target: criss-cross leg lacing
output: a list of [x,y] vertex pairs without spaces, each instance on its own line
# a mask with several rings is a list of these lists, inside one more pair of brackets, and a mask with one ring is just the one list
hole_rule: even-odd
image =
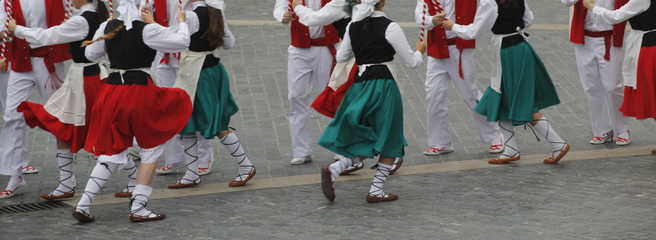
[[158,216],[158,215],[147,209],[146,207],[149,201],[148,200],[148,196],[141,194],[135,194],[131,199],[130,204],[131,214],[135,215],[136,216],[150,218],[154,218]]
[[74,160],[72,154],[70,150],[66,149],[66,150],[56,153],[56,159],[58,159],[59,165],[60,179],[58,187],[48,195],[54,196],[58,196],[74,192],[74,175],[73,168]]
[[221,142],[226,148],[230,153],[232,157],[236,160],[239,167],[238,176],[234,180],[234,182],[241,182],[248,181],[254,175],[252,174],[255,170],[255,167],[248,158],[236,134],[233,132],[228,134],[227,134],[222,138],[220,140]]
[[[335,182],[342,172],[349,167],[354,165],[354,162],[357,162],[352,158],[344,157],[339,160],[333,163],[328,167],[330,171],[332,181]],[[360,162],[362,161],[357,161]]]
[[196,135],[192,136],[181,136],[185,148],[184,151],[185,156],[184,156],[187,163],[186,169],[186,173],[178,183],[186,184],[199,182],[200,176],[198,173],[198,166],[199,162],[198,151],[198,139]]
[[511,122],[509,121],[499,121],[498,125],[501,132],[505,141],[503,144],[505,147],[504,151],[501,154],[499,158],[501,159],[508,158],[512,158],[518,156],[520,153],[516,144],[515,133]]
[[134,162],[133,157],[131,154],[127,154],[128,163],[124,166],[123,170],[127,171],[129,180],[127,186],[120,192],[123,193],[128,193],[133,192],[136,185],[137,166]]
[[376,167],[376,172],[369,191],[369,195],[377,197],[386,197],[386,195],[388,195],[383,192],[383,186],[391,170],[391,166],[386,164],[379,163],[377,169]]
[[110,163],[100,163],[95,166],[93,170],[85,188],[84,193],[81,198],[76,207],[76,208],[88,213],[92,201],[96,194],[101,191],[102,188],[107,181],[110,176],[118,169],[118,164]]

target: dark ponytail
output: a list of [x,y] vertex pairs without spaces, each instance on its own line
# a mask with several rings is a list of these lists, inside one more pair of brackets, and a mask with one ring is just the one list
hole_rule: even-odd
[[102,0],[98,0],[97,9],[97,13],[98,19],[100,22],[104,22],[105,21],[109,18],[109,14],[108,9]]
[[209,18],[209,27],[207,31],[203,34],[201,38],[208,42],[210,47],[214,49],[221,47],[224,43],[225,30],[224,27],[224,20],[223,15],[221,10],[211,7],[207,7]]

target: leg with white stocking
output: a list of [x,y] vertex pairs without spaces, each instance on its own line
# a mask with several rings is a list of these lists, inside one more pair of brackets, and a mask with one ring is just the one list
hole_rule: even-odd
[[73,184],[74,178],[73,167],[73,154],[69,148],[65,148],[57,150],[56,159],[58,160],[59,166],[60,182],[58,186],[55,190],[48,194],[43,194],[39,197],[50,200],[73,197],[75,193]]
[[102,188],[107,181],[119,168],[119,164],[107,161],[104,161],[105,159],[111,157],[109,156],[103,155],[99,157],[98,163],[93,169],[86,186],[83,194],[81,198],[73,212],[73,217],[81,222],[91,222],[96,219],[90,214],[90,206],[92,201],[96,194],[101,191]]
[[544,116],[538,112],[534,114],[534,121],[530,123],[536,131],[537,131],[547,139],[551,145],[553,150],[552,153],[552,157],[545,159],[542,163],[548,164],[552,164],[556,163],[562,159],[569,150],[570,147],[568,143],[561,139],[552,127]]
[[121,191],[116,193],[115,192],[115,197],[123,198],[124,197],[131,197],[132,193],[133,192],[136,185],[137,166],[136,165],[131,154],[128,153],[126,156],[127,158],[127,162],[128,163],[123,166],[123,170],[127,172],[129,180],[126,187]]
[[4,198],[8,198],[13,196],[18,192],[22,190],[27,187],[27,184],[23,177],[22,171],[19,169],[14,173],[16,174],[12,175],[8,183],[7,187],[5,191],[0,192],[0,199]]
[[158,214],[146,209],[147,203],[148,205],[149,198],[152,193],[152,187],[138,184],[135,188],[133,195],[130,202],[130,220],[133,222],[139,222],[160,220],[165,218],[165,214]]
[[499,128],[504,140],[504,151],[499,157],[489,160],[488,163],[493,164],[503,164],[519,160],[520,156],[516,142],[516,136],[513,127],[512,122],[507,120],[500,120],[499,123]]
[[184,153],[183,153],[186,164],[186,170],[185,174],[182,179],[168,186],[172,189],[179,188],[184,188],[194,186],[200,184],[200,176],[198,173],[198,167],[199,163],[198,159],[198,139],[196,133],[191,134],[182,136],[182,142],[184,149]]
[[245,185],[255,174],[256,170],[255,168],[248,158],[236,134],[229,130],[223,132],[222,130],[220,138],[221,142],[235,159],[239,167],[238,176],[232,181],[229,184],[230,187],[236,187]]
[[355,165],[355,163],[361,163],[363,158],[357,156],[353,158],[343,157],[337,161],[327,166],[321,167],[322,189],[323,193],[326,198],[330,201],[334,201],[335,197],[334,187],[334,183],[337,179],[341,173],[349,167]]
[[383,191],[383,187],[386,180],[392,168],[392,165],[395,159],[391,157],[385,157],[381,156],[379,160],[378,166],[368,194],[366,197],[366,201],[373,203],[391,201],[398,200],[398,195],[392,194],[388,194]]

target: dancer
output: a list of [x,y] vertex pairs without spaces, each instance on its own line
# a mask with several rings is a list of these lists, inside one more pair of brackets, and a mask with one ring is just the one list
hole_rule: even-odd
[[137,8],[138,0],[120,0],[118,9],[120,18],[101,24],[94,36],[96,42],[86,47],[85,56],[92,61],[100,60],[107,54],[110,64],[111,72],[104,87],[100,91],[92,111],[88,134],[85,146],[85,150],[99,156],[98,163],[93,169],[83,195],[72,214],[74,218],[81,222],[91,222],[96,219],[90,214],[90,205],[92,200],[113,173],[122,165],[127,163],[129,156],[127,150],[133,143],[135,137],[140,147],[141,162],[137,175],[137,184],[133,192],[130,203],[130,220],[134,222],[159,220],[165,218],[165,214],[158,214],[150,211],[145,207],[152,192],[151,185],[156,167],[156,160],[163,151],[161,145],[171,138],[184,127],[192,111],[190,97],[182,89],[172,88],[158,88],[152,81],[152,75],[149,70],[157,51],[172,53],[181,51],[189,46],[188,26],[185,22],[185,13],[179,8],[178,19],[180,23],[177,32],[154,23],[153,17],[149,7],[142,8],[141,15]]
[[[588,99],[590,117],[593,134],[590,144],[602,144],[613,140],[614,134],[617,134],[616,145],[627,145],[631,143],[628,118],[623,116],[619,110],[623,100],[623,85],[621,81],[621,75],[622,47],[626,22],[621,22],[617,24],[611,24],[598,21],[594,21],[594,15],[589,13],[583,6],[581,0],[561,0],[563,4],[570,6],[574,5],[573,17],[571,23],[570,42],[574,43],[576,60],[580,79],[583,89]],[[608,9],[616,9],[622,6],[628,0],[598,0],[598,6]]]
[[539,110],[560,103],[556,90],[542,62],[531,46],[526,40],[527,36],[522,30],[532,25],[533,14],[524,0],[482,0],[479,5],[474,22],[468,25],[459,25],[450,20],[445,20],[443,16],[437,19],[436,24],[443,24],[446,29],[450,30],[463,39],[475,39],[491,30],[493,34],[493,46],[496,58],[492,72],[491,84],[488,88],[476,107],[475,111],[486,116],[488,121],[498,121],[504,140],[505,151],[499,157],[489,160],[489,164],[502,164],[520,160],[520,153],[516,144],[516,139],[513,126],[522,125],[528,123],[536,130],[545,137],[552,147],[552,156],[544,160],[545,164],[557,163],[569,150],[569,144],[562,140]]
[[[316,79],[317,84],[322,88],[326,86],[329,80],[336,50],[334,45],[339,41],[338,32],[332,24],[315,27],[307,27],[301,24],[293,15],[290,8],[291,0],[276,0],[274,11],[274,18],[284,24],[290,24],[292,44],[288,49],[288,67],[287,71],[288,97],[290,104],[289,120],[291,135],[293,158],[290,164],[299,165],[311,161],[312,147],[311,124],[308,116],[309,112],[309,97],[314,85],[312,78]],[[305,5],[314,10],[318,10],[331,0],[306,0]]]
[[[92,0],[73,1],[73,6],[81,11],[81,14],[70,18],[60,25],[48,29],[32,28],[17,26],[15,20],[10,21],[9,28],[17,38],[24,39],[29,42],[45,46],[66,43],[70,44],[70,52],[74,61],[61,88],[55,92],[45,105],[25,101],[19,105],[18,111],[23,113],[26,123],[33,128],[37,126],[51,133],[57,137],[57,151],[56,158],[59,164],[60,182],[57,188],[50,193],[39,195],[43,198],[50,200],[73,197],[75,193],[74,186],[75,179],[73,170],[73,155],[83,148],[87,133],[91,110],[96,96],[105,81],[101,77],[99,64],[89,61],[84,55],[85,48],[81,46],[82,42],[91,39],[101,22],[105,21],[109,16],[107,9],[103,3],[99,1],[97,7]],[[121,192],[116,194],[121,197],[129,197],[136,183],[136,166],[132,160],[125,166],[130,179],[127,187]]]
[[[315,27],[327,25],[332,23],[339,33],[340,38],[343,38],[346,26],[351,20],[350,16],[344,10],[345,0],[332,0],[320,9],[315,11],[303,5],[303,0],[294,0],[292,3],[292,8],[300,23],[309,27]],[[349,77],[341,85],[330,82],[321,93],[313,102],[311,106],[318,112],[328,117],[333,118],[345,94],[353,83],[354,76],[357,70],[357,65],[354,60],[348,62],[336,64],[333,75],[342,64],[344,73]],[[340,175],[346,175],[364,168],[364,163],[360,161],[357,165],[347,167]],[[403,162],[403,158],[396,158],[393,165],[390,175],[394,174],[401,166]],[[337,161],[344,156],[337,154],[333,159]]]
[[[656,0],[630,0],[622,7],[614,11],[598,6],[593,0],[583,0],[583,4],[595,18],[595,23],[612,24],[616,24],[628,20],[632,29],[627,38],[622,71],[625,88],[624,95],[624,101],[620,109],[624,116],[634,117],[638,119],[652,118],[656,118],[656,71],[654,67],[656,63],[656,20]],[[651,152],[656,154],[656,148]]]
[[375,177],[366,198],[367,202],[380,202],[398,200],[398,195],[384,193],[383,186],[396,158],[402,158],[407,143],[403,135],[403,112],[402,99],[394,77],[394,70],[390,64],[396,52],[406,67],[417,68],[422,62],[422,55],[426,49],[425,43],[418,41],[414,53],[410,48],[403,32],[398,24],[388,19],[382,11],[386,0],[357,0],[346,0],[346,11],[351,15],[352,21],[347,27],[346,33],[337,55],[337,62],[345,62],[354,56],[358,65],[358,72],[353,84],[346,94],[336,113],[335,117],[326,128],[318,143],[322,146],[345,157],[332,164],[321,168],[322,190],[326,198],[331,201],[335,200],[334,183],[343,170],[366,158],[373,158],[376,153],[380,155]]
[[245,185],[256,173],[256,169],[248,158],[236,134],[229,127],[230,119],[239,109],[232,97],[229,87],[229,79],[225,68],[218,57],[218,48],[230,49],[234,45],[235,39],[229,29],[224,15],[225,5],[223,0],[194,0],[192,4],[193,10],[187,13],[191,36],[191,41],[188,49],[181,54],[180,72],[176,81],[176,86],[181,86],[193,97],[194,110],[186,126],[181,132],[187,170],[182,179],[170,185],[169,188],[183,188],[198,185],[201,181],[198,171],[198,137],[209,139],[218,136],[221,142],[236,160],[239,168],[237,177],[228,184],[231,188]]
[[[438,19],[435,15],[440,14],[449,19],[456,19],[457,24],[469,24],[473,22],[476,11],[476,0],[417,0],[415,15],[416,22],[421,28],[424,24],[427,31],[427,68],[426,75],[427,131],[429,149],[423,152],[428,156],[433,156],[454,151],[448,117],[448,101],[447,96],[450,90],[450,84],[453,84],[467,105],[472,111],[472,116],[478,130],[479,139],[483,142],[491,143],[488,149],[489,153],[499,153],[503,151],[503,141],[496,122],[486,122],[485,116],[473,111],[483,94],[477,88],[475,53],[475,40],[465,40],[456,36],[452,31],[446,30],[440,25],[435,25],[433,19]],[[440,6],[444,9],[444,13],[438,13]]]
[[[27,183],[23,178],[23,168],[25,167],[28,153],[25,144],[29,142],[26,138],[27,127],[22,113],[17,112],[18,105],[29,98],[33,89],[37,90],[43,101],[47,101],[50,97],[61,85],[65,70],[63,62],[71,58],[67,44],[60,44],[52,46],[45,46],[16,38],[12,41],[10,63],[11,69],[8,82],[6,105],[4,116],[4,123],[0,137],[0,174],[11,176],[5,191],[0,193],[0,198],[6,198],[11,197],[21,190],[27,187]],[[55,0],[16,0],[6,3],[2,0],[0,6],[6,6],[12,14],[8,16],[5,11],[0,11],[0,22],[4,22],[9,17],[14,19],[18,25],[25,26],[29,28],[48,28],[61,24],[65,19],[63,1]],[[5,24],[0,24],[0,31],[5,31]],[[26,169],[32,172],[38,171],[35,169]]]
[[[176,79],[179,63],[180,53],[166,53],[158,52],[152,67],[151,71],[155,73],[155,83],[160,87],[173,87]],[[191,10],[191,5],[190,1],[168,0],[148,1],[152,4],[155,22],[165,27],[177,28],[177,21],[176,17],[178,5],[182,5],[183,10]],[[164,154],[165,164],[161,167],[157,168],[156,174],[168,174],[172,173],[176,170],[185,166],[183,154],[184,150],[180,141],[181,137],[178,134],[164,145]],[[198,143],[199,145],[199,175],[205,175],[211,173],[211,165],[213,161],[213,149],[210,141],[201,138]],[[145,0],[142,0],[142,5],[145,5]]]

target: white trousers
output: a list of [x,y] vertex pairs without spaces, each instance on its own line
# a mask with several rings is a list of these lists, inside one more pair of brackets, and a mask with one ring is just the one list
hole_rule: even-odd
[[[156,76],[156,81],[159,87],[166,87],[170,88],[174,86],[177,75],[177,59],[171,55],[169,64],[153,64]],[[164,144],[164,151],[165,163],[169,165],[177,163],[184,162],[183,153],[184,149],[179,137],[181,136],[177,135]],[[201,166],[206,166],[214,156],[214,152],[212,148],[211,141],[202,137],[198,137],[198,143],[199,159]],[[156,63],[159,63],[161,57],[156,58]]]
[[3,72],[5,73],[0,73],[0,114],[4,113],[5,106],[6,104],[7,92],[8,80],[9,76],[9,72]]
[[287,75],[288,83],[288,99],[290,103],[289,123],[290,127],[293,157],[302,157],[311,156],[312,152],[312,147],[311,124],[308,117],[310,109],[309,97],[313,89],[314,84],[313,77],[321,89],[325,88],[329,80],[333,57],[327,47],[319,46],[306,49],[298,48],[291,46],[288,49],[288,71]]
[[623,95],[624,87],[621,81],[622,48],[611,47],[610,52],[610,61],[604,60],[605,50],[604,38],[596,38],[585,36],[585,45],[581,44],[575,44],[575,53],[580,80],[585,93],[588,99],[592,130],[594,136],[600,136],[612,130],[617,134],[622,133],[628,130],[628,118],[623,116],[619,109],[623,102]]
[[427,72],[425,88],[426,92],[427,112],[427,125],[428,145],[431,147],[442,147],[451,144],[451,136],[450,127],[448,119],[448,101],[447,96],[450,89],[450,82],[454,85],[460,95],[470,109],[479,133],[479,139],[484,142],[489,142],[500,137],[497,124],[492,122],[487,122],[485,116],[479,114],[473,111],[482,95],[477,86],[475,54],[475,49],[464,49],[462,53],[463,79],[459,76],[459,68],[460,50],[455,47],[455,45],[449,45],[450,59],[439,59],[428,56],[427,65]]
[[[7,95],[5,112],[3,117],[5,122],[0,135],[0,174],[5,175],[15,175],[26,163],[25,155],[25,144],[30,141],[26,137],[26,133],[28,128],[22,113],[17,112],[18,105],[24,101],[28,100],[32,93],[33,88],[38,90],[44,104],[57,89],[53,88],[49,82],[48,83],[50,74],[46,68],[42,58],[31,57],[33,71],[25,73],[10,72],[9,80],[7,90]],[[63,62],[55,64],[57,76],[63,80],[65,77],[65,71]],[[55,145],[54,136],[51,135],[52,150],[55,155]]]

